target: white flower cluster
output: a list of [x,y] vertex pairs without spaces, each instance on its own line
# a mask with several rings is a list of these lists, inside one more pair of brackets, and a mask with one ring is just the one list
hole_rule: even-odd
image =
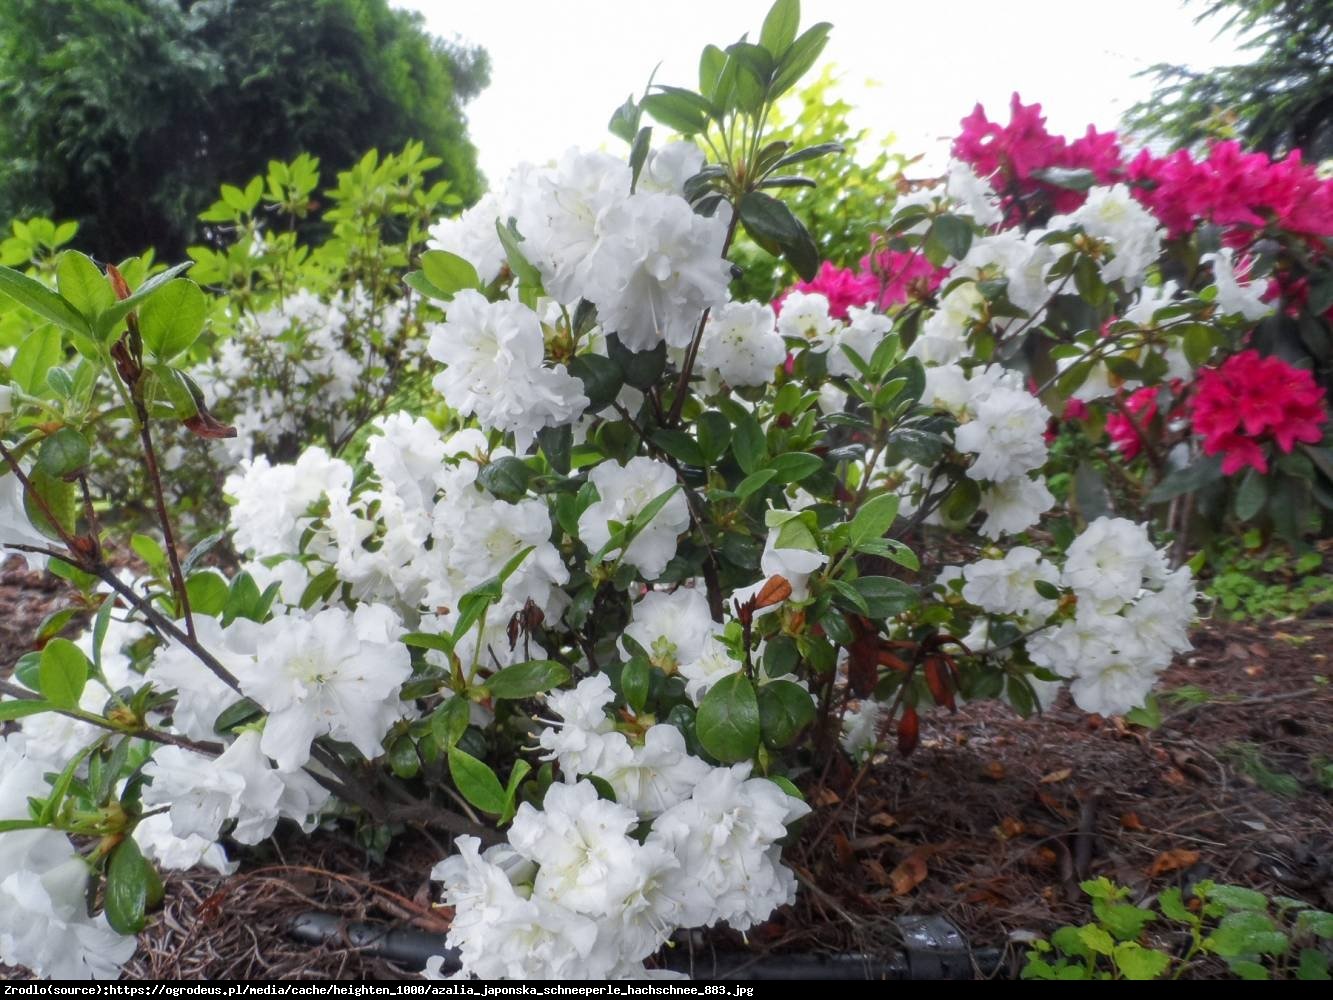
[[681,194],[680,185],[703,165],[702,153],[684,142],[656,152],[647,165],[637,190],[631,191],[631,170],[625,162],[605,154],[569,150],[554,167],[521,166],[512,173],[498,195],[484,199],[457,219],[441,221],[432,231],[433,245],[471,260],[487,285],[499,275],[506,257],[495,225],[515,221],[524,254],[540,272],[545,291],[570,307],[583,297],[596,306],[601,325],[634,351],[649,350],[664,340],[671,347],[687,347],[702,311],[725,303],[731,270],[721,255],[728,224],[723,216],[700,217]]
[[[476,838],[458,838],[459,853],[439,864],[432,875],[444,885],[442,901],[456,909],[447,943],[460,949],[463,977],[601,979],[644,976],[643,961],[664,944],[676,928],[709,926],[723,921],[743,931],[795,898],[796,879],[781,861],[779,844],[789,825],[810,809],[768,779],[751,777],[749,764],[715,768],[687,753],[679,729],[666,723],[649,726],[637,746],[616,729],[604,710],[613,697],[606,676],[588,676],[575,689],[550,695],[548,705],[564,719],[559,728],[542,731],[541,744],[558,763],[567,783],[551,785],[539,810],[526,802],[518,809],[506,844],[479,853]],[[586,774],[605,780],[615,792],[616,801],[603,800]],[[634,836],[645,822],[652,823],[646,836]]]
[[828,372],[835,376],[853,377],[859,374],[847,351],[852,351],[864,361],[868,361],[878,345],[893,327],[890,319],[871,308],[850,307],[845,323],[831,316],[828,298],[820,293],[791,292],[783,302],[776,330],[786,342],[817,354],[826,354]]
[[[1152,545],[1145,526],[1120,518],[1101,517],[1091,523],[1069,546],[1061,569],[1029,547],[1014,547],[1002,558],[984,559],[963,568],[962,598],[989,614],[1014,616],[1020,628],[1032,631],[1025,643],[1032,663],[1071,680],[1073,700],[1083,710],[1106,715],[1121,714],[1141,704],[1158,676],[1176,653],[1190,649],[1187,630],[1194,617],[1195,592],[1189,567],[1169,571],[1165,553]],[[1053,594],[1062,591],[1074,598],[1073,617],[1052,618],[1061,604]]]
[[339,292],[327,300],[306,289],[297,290],[266,311],[238,316],[229,335],[220,341],[210,361],[190,371],[208,399],[217,401],[217,413],[236,428],[236,436],[217,443],[229,460],[251,459],[289,442],[309,440],[313,424],[322,427],[327,440],[336,440],[351,428],[358,397],[385,388],[384,358],[375,356],[374,343],[390,344],[406,358],[421,360],[425,344],[405,338],[405,328],[410,316],[406,301],[376,301],[367,290],[358,286],[349,292]]
[[[58,979],[79,980],[116,978],[121,965],[130,958],[136,947],[135,939],[122,937],[110,928],[104,915],[90,917],[88,910],[88,867],[67,836],[50,828],[0,832],[0,960],[2,964],[27,967],[39,975]],[[29,819],[29,798],[44,799],[53,791],[44,778],[44,761],[28,754],[23,735],[0,736],[0,821]]]

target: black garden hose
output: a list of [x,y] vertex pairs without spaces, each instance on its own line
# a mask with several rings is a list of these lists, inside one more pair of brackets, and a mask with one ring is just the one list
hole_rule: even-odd
[[[823,955],[780,954],[759,956],[749,953],[690,952],[681,946],[667,952],[664,965],[698,980],[796,981],[807,980],[899,980],[932,981],[988,978],[1002,974],[1003,954],[997,949],[970,950],[959,929],[942,917],[904,916],[896,920],[903,939],[903,948],[882,957],[862,954]],[[345,943],[408,969],[421,970],[431,956],[443,955],[442,972],[451,973],[459,969],[458,951],[446,947],[442,937],[413,929],[360,922],[347,922],[331,914],[309,911],[295,918],[289,930],[293,937],[308,944]]]

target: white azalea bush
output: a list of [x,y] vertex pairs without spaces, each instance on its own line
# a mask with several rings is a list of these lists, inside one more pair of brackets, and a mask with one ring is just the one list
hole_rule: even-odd
[[[1113,302],[1140,300],[1160,281],[1157,222],[1110,186],[1038,232],[1004,232],[1000,197],[963,163],[939,187],[901,200],[882,248],[943,272],[908,295],[842,311],[809,287],[772,304],[730,301],[728,250],[739,227],[810,281],[819,266],[813,238],[779,197],[801,162],[836,151],[764,141],[765,112],[816,60],[830,26],[799,29],[797,3],[778,0],[755,42],[705,50],[698,92],[662,86],[618,109],[611,128],[630,143],[627,159],[573,150],[554,164],[522,166],[476,208],[438,225],[407,284],[441,314],[422,331],[434,396],[425,406],[377,415],[345,454],[315,442],[290,460],[240,453],[225,483],[238,568],[225,574],[178,552],[153,434],[172,423],[227,441],[207,403],[228,393],[226,372],[201,391],[173,367],[200,331],[159,304],[187,294],[179,269],[128,279],[71,251],[58,268],[58,292],[13,270],[0,271],[0,292],[42,318],[42,349],[21,345],[0,403],[0,544],[39,567],[47,560],[76,586],[93,625],[76,641],[50,637],[1,686],[0,716],[10,727],[0,759],[0,961],[59,976],[113,976],[160,896],[159,869],[236,865],[234,846],[261,842],[280,824],[353,823],[368,844],[418,823],[453,836],[454,851],[435,868],[460,967],[434,961],[427,975],[564,978],[643,976],[678,929],[726,925],[744,932],[796,898],[797,881],[781,852],[808,809],[799,790],[838,752],[869,764],[890,745],[910,754],[929,708],[1000,696],[1026,715],[1067,689],[1079,709],[1110,715],[1139,707],[1174,654],[1188,648],[1194,585],[1140,522],[1060,508],[1046,480],[1047,426],[1064,401],[1039,388],[1012,338],[1081,302],[1092,334]],[[163,540],[134,540],[150,572],[139,579],[117,572],[88,479],[100,386],[115,393],[143,446],[145,482]],[[1139,350],[1142,368],[1181,363],[1164,325],[1128,319],[1114,343]],[[1170,307],[1197,328],[1229,330],[1227,312],[1200,298]],[[657,145],[644,113],[686,138]]]

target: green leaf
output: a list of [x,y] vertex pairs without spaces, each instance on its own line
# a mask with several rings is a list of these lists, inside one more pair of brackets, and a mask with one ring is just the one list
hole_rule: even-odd
[[1229,962],[1230,969],[1239,979],[1247,981],[1267,981],[1270,977],[1268,971],[1262,964],[1249,960],[1240,959]]
[[1102,928],[1095,925],[1087,925],[1079,929],[1078,936],[1083,943],[1092,953],[1109,956],[1114,953],[1115,944],[1110,934]]
[[89,324],[104,310],[115,302],[115,294],[104,274],[90,258],[76,251],[68,250],[61,255],[56,268],[57,285],[61,296],[78,310]]
[[511,221],[507,226],[497,219],[497,231],[511,270],[525,289],[535,295],[542,287],[540,272],[528,259],[520,247],[521,240]]
[[1158,899],[1158,905],[1163,915],[1172,920],[1183,923],[1190,924],[1197,922],[1197,917],[1188,909],[1183,900],[1181,890],[1175,886],[1162,892]]
[[700,95],[681,88],[659,86],[659,92],[647,95],[642,102],[641,108],[662,124],[685,136],[697,134],[706,130],[709,118],[713,115],[713,106]]
[[568,475],[571,469],[572,451],[572,427],[567,424],[542,428],[537,434],[537,440],[542,452],[553,470],[560,475]]
[[640,126],[641,112],[631,95],[625,103],[616,109],[608,124],[609,132],[628,143],[633,141]]
[[1268,486],[1266,477],[1255,469],[1251,468],[1245,474],[1235,495],[1234,508],[1235,516],[1242,521],[1248,521],[1254,518],[1262,509],[1267,498]]
[[760,44],[776,59],[780,59],[795,40],[799,26],[800,14],[800,0],[775,0],[762,25],[760,36]]
[[51,711],[58,707],[48,700],[36,699],[16,699],[7,701],[0,701],[0,723],[8,722],[46,711]]
[[802,481],[817,472],[824,466],[819,456],[804,452],[786,452],[769,461],[769,467],[775,471],[777,481],[783,483],[794,483]]
[[53,478],[60,479],[68,477],[86,468],[90,460],[90,449],[87,441],[83,434],[71,427],[66,426],[59,429],[42,441],[34,468],[39,471]]
[[191,575],[186,581],[186,591],[192,611],[196,614],[215,617],[221,614],[226,606],[229,595],[229,587],[225,578],[217,571],[207,570]]
[[420,260],[422,271],[429,282],[446,299],[451,298],[459,291],[467,289],[480,289],[481,285],[479,276],[474,266],[462,257],[442,250],[429,250],[422,254]]
[[1147,502],[1151,504],[1161,503],[1181,494],[1194,492],[1222,478],[1221,464],[1223,458],[1219,455],[1202,457],[1189,466],[1173,471],[1160,482],[1148,495]]
[[738,498],[744,500],[777,476],[777,469],[767,468],[758,471],[748,476],[739,483],[735,491]]
[[58,330],[44,326],[29,334],[20,345],[10,365],[10,378],[27,393],[33,395],[43,395],[42,388],[48,385],[48,373],[63,360],[62,338]]
[[146,280],[128,297],[116,302],[99,316],[95,326],[97,335],[104,338],[113,333],[121,320],[148,300],[161,288],[193,265],[193,261],[187,261],[174,266]]
[[39,281],[9,267],[0,266],[0,294],[4,295],[48,321],[73,332],[84,334],[90,333],[89,323],[75,306],[63,297],[49,289]]
[[742,672],[723,677],[709,689],[699,707],[696,717],[696,733],[701,744],[717,761],[724,763],[733,763],[751,758],[758,749],[761,731],[757,696],[752,682]]
[[814,64],[825,47],[832,25],[827,22],[819,22],[800,35],[779,59],[769,93],[770,100],[774,100],[791,88]]
[[916,590],[903,581],[883,576],[865,576],[854,581],[852,585],[866,601],[873,618],[882,619],[891,618],[915,607],[919,603],[920,597]]
[[[731,446],[732,452],[741,468],[747,475],[756,473],[767,457],[767,446],[764,431],[753,414],[745,413],[742,419],[735,422]],[[771,470],[776,477],[777,470]]]
[[125,837],[112,853],[107,867],[105,901],[105,911],[108,922],[114,930],[123,935],[132,935],[143,929],[150,882],[148,864],[133,837]]
[[503,668],[485,681],[485,686],[495,698],[512,700],[526,698],[546,691],[565,683],[570,677],[568,669],[559,663],[548,660],[535,660],[516,664]]
[[762,686],[758,692],[758,703],[761,731],[764,744],[771,749],[780,749],[793,743],[802,731],[813,722],[815,715],[814,703],[809,693],[802,685],[786,680],[776,680]]
[[1288,948],[1288,938],[1265,913],[1252,910],[1243,910],[1230,913],[1223,917],[1217,928],[1204,942],[1205,948],[1225,958],[1236,958],[1253,955],[1282,955]]
[[657,383],[665,369],[666,361],[666,345],[664,341],[651,350],[636,352],[628,350],[621,342],[618,336],[612,335],[607,338],[608,355],[619,367],[625,382],[634,387],[646,391]]
[[697,430],[699,448],[706,464],[716,463],[726,452],[731,440],[731,424],[723,414],[715,410],[708,410],[699,415],[695,422]]
[[500,815],[505,811],[506,803],[505,791],[495,773],[488,765],[454,746],[448,750],[449,769],[455,785],[468,802],[484,812]]
[[430,728],[437,744],[442,748],[453,748],[469,726],[470,704],[467,698],[455,696],[447,700],[430,716]]
[[874,497],[864,503],[850,522],[848,535],[849,543],[853,550],[858,550],[868,541],[877,541],[883,538],[896,518],[901,500],[897,495],[885,493]]
[[477,477],[477,482],[499,499],[515,503],[525,496],[533,473],[523,460],[512,456],[505,456],[481,467]]
[[1136,981],[1154,980],[1163,974],[1170,965],[1170,959],[1168,955],[1156,950],[1145,948],[1135,942],[1125,942],[1115,946],[1113,958],[1117,968],[1126,979]]
[[188,279],[178,278],[162,284],[155,294],[145,301],[139,311],[139,326],[145,347],[160,362],[166,363],[190,348],[201,333],[207,312],[206,298],[198,286]]
[[83,652],[69,640],[58,638],[50,641],[42,651],[39,668],[39,687],[42,694],[56,707],[67,709],[76,709],[89,676],[89,663]]
[[661,451],[687,465],[699,467],[707,464],[702,451],[693,437],[686,433],[678,430],[659,429],[652,434],[652,441]]
[[596,354],[577,355],[570,363],[568,369],[571,374],[583,382],[585,395],[590,399],[589,412],[598,412],[614,402],[624,383],[620,366],[609,357]]
[[[65,532],[73,534],[76,519],[74,486],[70,483],[50,476],[40,470],[34,469],[28,477],[33,490],[46,504]],[[51,523],[41,506],[26,490],[24,496],[25,511],[34,527],[49,537],[60,537],[60,531]]]
[[1296,979],[1307,981],[1328,981],[1330,978],[1328,957],[1316,948],[1303,948],[1300,953]]
[[747,232],[763,247],[771,252],[775,247],[780,248],[783,255],[804,280],[812,280],[819,266],[818,249],[804,224],[799,221],[785,203],[760,191],[749,191],[740,200],[739,214]]
[[1245,887],[1230,885],[1214,885],[1207,891],[1207,900],[1211,903],[1218,903],[1231,911],[1251,910],[1265,912],[1268,907],[1267,897],[1262,893]]
[[[948,256],[960,260],[965,257],[971,244],[973,236],[972,225],[965,219],[952,215],[941,215],[934,219],[926,237],[926,253],[938,267]],[[937,248],[944,253],[931,254],[933,248]]]
[[643,655],[637,655],[630,658],[625,664],[621,672],[620,681],[621,690],[629,707],[637,714],[642,712],[647,702],[651,678],[649,661]]

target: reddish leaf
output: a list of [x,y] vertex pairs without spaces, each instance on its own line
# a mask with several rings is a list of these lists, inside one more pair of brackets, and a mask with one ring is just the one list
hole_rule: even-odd
[[1163,852],[1158,855],[1147,870],[1147,874],[1151,877],[1158,876],[1168,872],[1186,869],[1198,862],[1200,855],[1198,851],[1184,848],[1175,848]]
[[900,754],[905,757],[911,754],[919,742],[919,716],[914,707],[907,707],[899,722],[897,732],[897,743]]
[[895,895],[904,895],[910,892],[923,882],[929,873],[926,859],[931,852],[919,849],[908,856],[893,871],[890,875],[890,881]]

